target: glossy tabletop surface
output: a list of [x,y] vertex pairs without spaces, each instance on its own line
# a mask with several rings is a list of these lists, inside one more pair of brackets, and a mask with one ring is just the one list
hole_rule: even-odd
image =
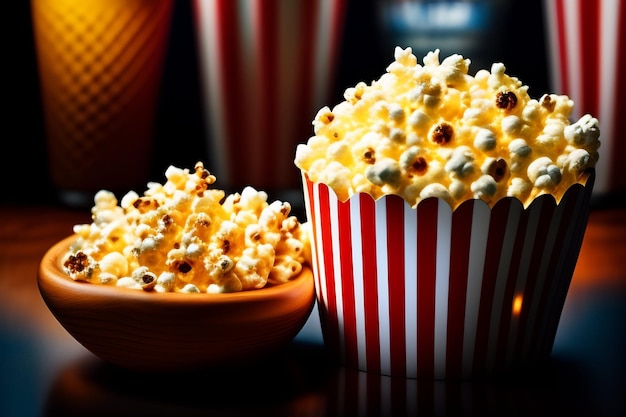
[[229,370],[205,370],[192,374],[163,374],[149,375],[127,372],[104,363],[80,345],[60,326],[43,301],[37,287],[36,276],[39,261],[48,248],[71,233],[73,224],[90,222],[89,211],[64,208],[56,206],[0,205],[0,416],[79,415],[193,415],[244,416],[416,415],[552,415],[617,416],[626,411],[626,225],[626,207],[613,205],[593,208],[579,259],[562,316],[551,359],[545,366],[514,377],[492,380],[456,381],[434,381],[393,378],[349,370],[333,363],[325,351],[316,308],[294,341],[282,351],[253,365]]

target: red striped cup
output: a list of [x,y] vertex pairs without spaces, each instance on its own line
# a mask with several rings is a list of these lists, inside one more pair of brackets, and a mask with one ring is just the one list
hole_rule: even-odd
[[209,149],[212,160],[206,165],[226,188],[239,188],[251,184],[264,190],[299,189],[300,175],[293,163],[293,153],[296,145],[310,136],[312,115],[328,101],[334,80],[334,71],[342,35],[347,0],[321,0],[303,1],[281,0],[194,0],[194,13],[204,86],[204,94],[209,134]]
[[537,198],[525,209],[518,199],[505,198],[491,208],[481,200],[469,200],[453,210],[444,200],[432,198],[423,201],[414,209],[398,196],[389,195],[375,201],[369,194],[356,194],[343,203],[327,185],[311,182],[303,175],[307,216],[313,231],[313,265],[320,318],[326,347],[347,367],[388,375],[415,378],[447,379],[499,374],[549,357],[561,312],[585,231],[594,176],[593,170],[583,183],[571,186],[557,205],[553,196],[545,195]]
[[626,191],[626,177],[621,171],[620,161],[626,156],[626,143],[619,117],[626,113],[626,2],[619,0],[544,0],[545,24],[548,43],[549,61],[552,87],[556,93],[569,95],[576,103],[574,117],[578,118],[583,114],[588,113],[598,118],[602,135],[602,145],[599,150],[601,163],[596,168],[596,179],[593,193],[601,194]]

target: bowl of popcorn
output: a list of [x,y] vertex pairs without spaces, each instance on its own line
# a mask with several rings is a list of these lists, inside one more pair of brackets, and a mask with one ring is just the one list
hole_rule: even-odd
[[427,54],[420,65],[410,49],[395,48],[394,60],[380,78],[368,84],[362,82],[345,90],[344,100],[333,107],[322,107],[313,120],[314,135],[296,148],[294,163],[301,170],[307,217],[310,226],[314,277],[324,340],[336,360],[351,368],[397,376],[440,379],[463,378],[506,373],[544,362],[550,355],[561,312],[585,232],[600,143],[598,120],[588,114],[570,121],[574,102],[565,95],[545,94],[538,99],[530,98],[527,87],[518,79],[507,74],[502,62],[469,75],[470,60],[455,54],[440,61],[438,49]]
[[86,348],[107,362],[129,369],[143,371],[179,371],[244,364],[257,361],[285,346],[301,330],[312,310],[315,301],[307,226],[291,215],[289,202],[268,202],[266,193],[247,186],[241,193],[226,195],[224,191],[211,188],[216,179],[198,162],[193,170],[170,166],[165,173],[167,180],[164,184],[152,182],[142,196],[131,190],[119,202],[112,193],[105,190],[96,193],[92,210],[92,223],[75,225],[73,233],[50,248],[40,262],[38,281],[40,292],[50,310],[65,329]]

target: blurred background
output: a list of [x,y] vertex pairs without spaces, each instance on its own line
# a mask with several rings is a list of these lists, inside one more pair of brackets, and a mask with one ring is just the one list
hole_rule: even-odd
[[[529,95],[536,97],[549,90],[546,44],[543,27],[542,0],[496,0],[492,2],[475,1],[480,7],[471,10],[461,7],[456,14],[442,15],[435,8],[427,13],[403,8],[401,1],[347,0],[344,30],[341,39],[329,106],[343,100],[343,90],[361,81],[370,82],[379,77],[393,58],[393,43],[406,46],[417,40],[407,35],[413,23],[420,27],[420,20],[427,16],[432,25],[441,24],[454,34],[456,24],[481,25],[481,19],[489,19],[490,33],[472,40],[473,44],[461,44],[458,36],[457,41],[441,38],[436,41],[442,46],[442,58],[453,52],[469,51],[467,56],[472,59],[471,74],[495,61],[505,62],[508,74],[517,77],[530,86]],[[8,202],[54,204],[58,202],[48,174],[41,96],[30,6],[28,1],[11,2],[3,18],[13,34],[4,37],[9,54],[3,65],[8,89],[3,114],[4,130],[0,155],[0,175],[3,191],[0,198]],[[208,159],[207,130],[201,88],[201,71],[193,20],[193,2],[186,0],[176,0],[173,5],[171,25],[157,105],[157,115],[150,169],[150,180],[162,182],[165,169],[170,165],[192,168],[196,161]],[[310,122],[316,114],[307,115],[309,133],[298,139],[304,143],[312,132]],[[455,17],[467,15],[473,13],[469,22],[456,22]],[[420,61],[423,57],[416,43],[414,50]],[[472,2],[453,2],[462,6]],[[437,36],[437,26],[430,30]],[[423,32],[418,38],[426,37]]]

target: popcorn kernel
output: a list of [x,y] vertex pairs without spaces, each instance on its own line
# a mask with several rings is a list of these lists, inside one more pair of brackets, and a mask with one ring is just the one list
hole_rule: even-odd
[[[318,112],[314,122],[315,134],[305,144],[298,144],[294,163],[313,183],[324,183],[334,190],[339,200],[345,201],[355,193],[367,193],[376,199],[385,194],[398,194],[414,208],[424,197],[438,196],[449,202],[453,209],[468,199],[479,198],[492,205],[505,196],[517,197],[525,206],[541,193],[552,193],[558,202],[565,190],[597,163],[600,143],[599,120],[587,114],[570,124],[574,103],[568,96],[545,93],[538,101],[528,96],[528,87],[515,77],[508,75],[503,63],[493,63],[489,69],[479,69],[473,77],[469,73],[470,60],[456,54],[439,61],[439,50],[428,52],[420,66],[410,47],[394,49],[394,60],[380,77],[369,84],[359,82],[356,87],[346,89],[344,100],[333,108],[332,130],[343,132],[337,140],[321,124],[321,115],[331,112],[327,106]],[[348,158],[345,150],[350,150],[354,158]],[[332,142],[333,152],[327,152]]]
[[166,171],[166,183],[151,182],[142,197],[132,190],[123,197],[119,206],[112,192],[101,190],[94,196],[93,223],[73,226],[77,236],[66,256],[63,265],[66,272],[72,279],[147,291],[196,293],[201,292],[221,293],[262,288],[269,283],[278,284],[298,276],[304,263],[309,263],[311,254],[307,227],[303,229],[295,216],[290,216],[291,208],[289,203],[276,201],[270,204],[266,193],[247,186],[242,192],[226,196],[224,191],[210,188],[216,179],[199,161],[192,171],[171,166]]

